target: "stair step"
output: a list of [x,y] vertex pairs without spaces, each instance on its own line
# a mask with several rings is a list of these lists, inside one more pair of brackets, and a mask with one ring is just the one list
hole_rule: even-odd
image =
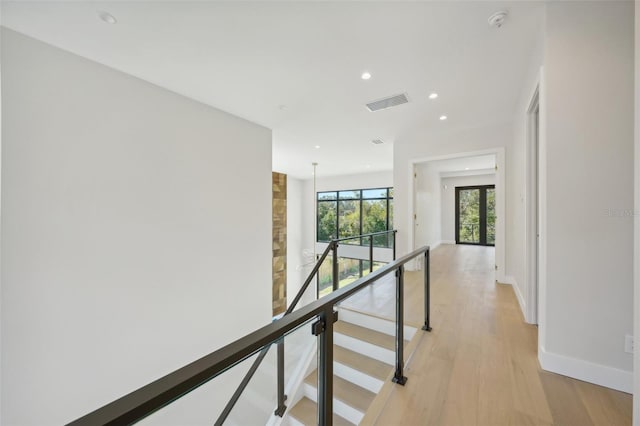
[[[355,310],[340,305],[339,314],[339,320],[357,325],[384,333],[390,335],[395,336],[395,320],[392,320],[377,316],[371,313]],[[417,328],[405,323],[404,326],[404,336],[406,340],[411,340],[417,332]]]
[[392,370],[390,365],[378,360],[369,357],[340,346],[334,344],[334,361],[361,372],[377,379],[384,381]]
[[[304,397],[289,411],[290,415],[306,426],[315,426],[317,423],[317,412],[318,408],[316,403],[308,398]],[[334,414],[333,419],[333,424],[337,426],[352,426],[353,424],[338,415]]]
[[[334,331],[377,346],[384,348],[388,350],[395,351],[395,337],[384,333],[343,321],[339,321],[334,324]],[[404,340],[405,347],[409,342],[408,340]]]
[[[359,411],[364,414],[374,399],[376,394],[355,384],[334,375],[333,380],[333,394],[335,398],[343,402],[347,405]],[[305,378],[305,383],[317,388],[317,370],[315,370]]]

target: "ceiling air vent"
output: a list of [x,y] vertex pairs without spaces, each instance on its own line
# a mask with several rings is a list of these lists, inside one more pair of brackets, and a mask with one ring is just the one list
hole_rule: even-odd
[[380,139],[374,139],[370,142],[375,145],[379,145],[384,143],[384,141]]
[[406,94],[400,94],[396,95],[382,99],[368,103],[366,106],[369,111],[373,112],[385,109],[403,104],[408,103],[408,98]]

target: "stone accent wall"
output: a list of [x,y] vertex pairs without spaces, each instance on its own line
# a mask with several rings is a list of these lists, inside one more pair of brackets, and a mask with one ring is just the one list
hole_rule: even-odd
[[286,296],[287,274],[287,175],[275,172],[272,172],[272,178],[273,196],[272,211],[273,223],[272,227],[273,239],[273,260],[272,307],[274,316],[284,312],[286,309],[287,300]]

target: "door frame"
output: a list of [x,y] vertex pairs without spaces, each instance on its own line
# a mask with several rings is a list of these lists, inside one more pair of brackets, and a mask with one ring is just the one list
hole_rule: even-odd
[[[486,246],[490,247],[495,246],[495,240],[493,244],[486,244],[486,232],[487,227],[486,222],[486,189],[495,189],[495,184],[490,185],[476,185],[455,187],[455,238],[456,244]],[[461,242],[459,236],[459,222],[460,218],[459,213],[459,192],[462,190],[471,190],[476,189],[480,190],[479,203],[479,218],[480,222],[479,231],[479,243],[465,242]],[[482,226],[484,222],[484,232],[482,232]],[[482,190],[484,190],[484,199],[482,196]],[[485,243],[483,243],[483,238]]]
[[[542,83],[542,67],[531,92],[529,104],[526,113],[526,140],[525,155],[526,159],[525,216],[525,299],[525,322],[539,325],[539,347],[544,347],[545,333],[544,325],[545,321],[546,263],[546,165],[545,157],[546,147],[544,135],[544,110]],[[537,127],[536,124],[536,110],[537,112]]]
[[[496,158],[496,163],[497,169],[495,174],[496,204],[496,242],[495,247],[496,281],[505,283],[506,252],[505,248],[506,234],[505,230],[506,218],[506,193],[505,168],[506,160],[504,147],[495,147],[482,150],[460,152],[434,156],[410,159],[408,163],[408,182],[409,193],[407,198],[409,203],[407,222],[412,228],[408,230],[407,247],[407,253],[416,249],[415,245],[416,221],[415,217],[416,197],[416,188],[414,176],[416,165],[427,162],[459,158],[471,157],[494,154]],[[416,268],[415,264],[409,263],[408,268]]]

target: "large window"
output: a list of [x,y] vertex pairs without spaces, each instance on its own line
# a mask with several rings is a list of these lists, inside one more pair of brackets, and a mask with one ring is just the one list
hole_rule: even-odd
[[[335,238],[341,238],[384,231],[393,229],[393,188],[378,188],[374,189],[367,189],[321,192],[317,193],[317,238],[319,242],[325,242]],[[391,237],[386,234],[373,237],[374,246],[381,247],[391,247]],[[344,244],[369,245],[369,237],[344,241]]]

